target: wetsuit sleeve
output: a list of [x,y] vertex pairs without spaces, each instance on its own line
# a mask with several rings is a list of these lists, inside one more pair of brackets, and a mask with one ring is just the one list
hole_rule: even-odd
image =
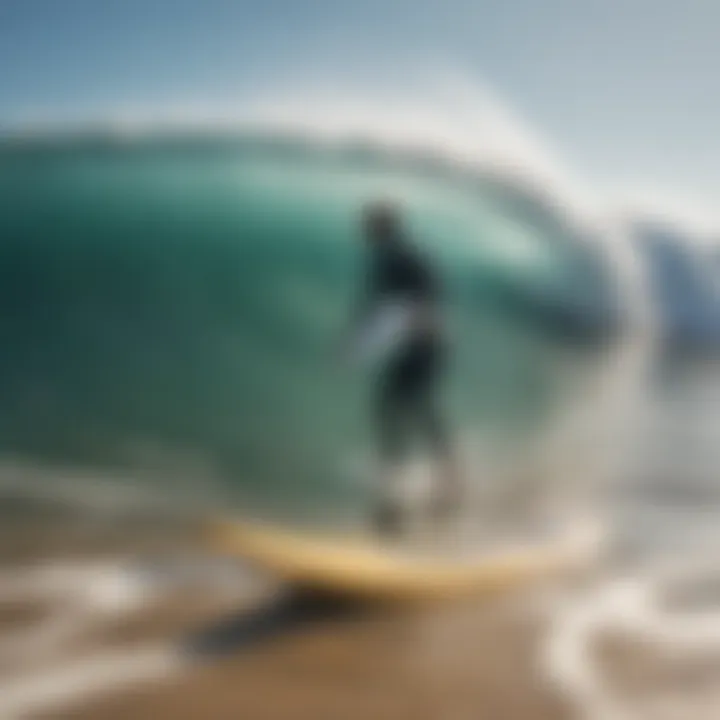
[[423,305],[434,305],[440,293],[439,282],[432,266],[423,256],[411,249],[401,248],[400,250],[394,249],[378,255],[369,263],[358,295],[351,309],[350,324],[350,333],[358,328],[368,317],[382,300],[404,299]]

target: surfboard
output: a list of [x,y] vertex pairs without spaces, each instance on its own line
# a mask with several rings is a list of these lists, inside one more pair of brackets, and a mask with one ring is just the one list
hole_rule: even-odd
[[411,305],[406,302],[385,302],[374,312],[365,324],[361,327],[354,340],[354,351],[357,362],[362,366],[371,368],[377,366],[385,359],[390,356],[409,334],[412,327],[413,310]]
[[411,548],[393,548],[370,536],[358,536],[297,530],[242,520],[216,520],[207,527],[207,537],[210,547],[217,552],[239,558],[293,586],[315,592],[363,600],[407,603],[448,601],[472,596],[487,596],[512,590],[559,573],[586,566],[600,551],[603,536],[598,526],[591,524],[579,525],[549,540],[453,556],[441,556]]

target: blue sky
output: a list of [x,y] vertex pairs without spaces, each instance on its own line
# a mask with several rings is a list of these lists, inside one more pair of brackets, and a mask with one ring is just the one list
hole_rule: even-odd
[[337,78],[358,73],[382,78],[390,68],[450,62],[492,87],[579,172],[600,184],[655,186],[709,204],[720,191],[720,45],[717,41],[720,5],[714,0],[317,0],[0,0],[0,122],[15,122],[24,118],[96,115],[120,105],[153,105],[233,101],[239,103],[286,76],[330,67]]

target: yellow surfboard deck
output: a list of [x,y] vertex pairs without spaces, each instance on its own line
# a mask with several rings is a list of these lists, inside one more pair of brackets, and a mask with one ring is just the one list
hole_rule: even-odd
[[577,527],[551,540],[500,550],[478,552],[470,556],[441,556],[407,548],[390,546],[368,536],[314,533],[243,521],[220,520],[209,523],[208,531],[209,545],[214,551],[236,556],[294,586],[318,592],[375,601],[417,602],[442,601],[472,596],[484,596],[511,590],[565,571],[584,566],[597,556],[602,544],[602,534],[596,526]]

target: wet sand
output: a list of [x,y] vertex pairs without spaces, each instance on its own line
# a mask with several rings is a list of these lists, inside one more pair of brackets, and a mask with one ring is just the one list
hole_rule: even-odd
[[568,716],[557,698],[538,680],[534,662],[537,630],[506,618],[480,624],[472,635],[451,633],[453,638],[424,638],[429,620],[389,618],[308,629],[299,636],[279,639],[251,652],[240,653],[206,665],[185,676],[86,705],[76,717],[106,719],[167,717],[180,719],[203,718],[346,718],[430,719],[475,718],[518,720],[559,720]]
[[[571,717],[559,696],[541,676],[537,656],[544,637],[544,624],[521,604],[505,602],[410,612],[357,610],[313,613],[311,618],[291,623],[256,643],[188,653],[193,642],[224,623],[272,602],[276,588],[262,580],[255,579],[231,591],[221,591],[212,583],[190,582],[155,593],[151,600],[81,617],[78,629],[54,647],[28,653],[25,664],[0,665],[0,689],[17,687],[18,680],[58,676],[76,664],[93,670],[93,659],[119,653],[124,658],[142,658],[149,647],[173,652],[172,669],[138,676],[113,688],[113,682],[99,683],[17,717],[93,719],[204,719],[240,717],[252,720],[385,718],[503,720],[560,720]],[[48,567],[65,562],[104,561],[136,563],[141,559],[163,559],[192,552],[192,539],[185,527],[91,523],[42,519],[41,523],[21,520],[4,524],[0,573],[10,568]],[[58,599],[20,598],[0,600],[0,641],[32,628],[58,611]]]

